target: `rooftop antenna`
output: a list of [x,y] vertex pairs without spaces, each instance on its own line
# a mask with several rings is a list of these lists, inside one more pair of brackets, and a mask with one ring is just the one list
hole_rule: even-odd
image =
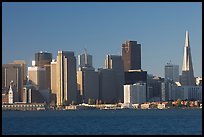
[[87,54],[87,51],[85,47],[84,50],[85,54]]

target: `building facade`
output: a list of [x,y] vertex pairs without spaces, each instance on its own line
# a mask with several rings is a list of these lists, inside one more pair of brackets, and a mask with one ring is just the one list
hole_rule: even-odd
[[35,53],[35,66],[40,67],[44,67],[46,71],[45,70],[46,74],[46,82],[44,83],[47,90],[48,88],[50,91],[51,87],[51,72],[50,68],[51,69],[50,67],[52,59],[52,53],[44,52],[40,51],[40,52]]
[[77,73],[77,84],[78,90],[80,94],[80,98],[79,102],[82,103],[87,103],[87,104],[89,103],[89,99],[93,100],[96,104],[96,100],[99,100],[99,77],[98,72],[96,72],[93,70],[88,69],[84,69],[82,70],[78,70]]
[[43,67],[31,66],[33,67],[28,67],[28,77],[32,84],[33,85],[37,86],[39,90],[40,89],[44,89],[48,88],[46,86],[47,81],[46,76],[46,69]]
[[182,68],[181,83],[182,86],[195,86],[195,81],[193,67],[191,55],[190,45],[188,31],[186,31],[186,35],[185,44],[184,51],[183,64]]
[[165,66],[165,79],[173,80],[175,82],[179,82],[179,65],[174,65],[170,63],[167,63]]
[[83,54],[79,55],[78,56],[78,67],[81,68],[90,68],[94,69],[92,63],[92,56],[86,53]]
[[119,102],[123,102],[124,98],[123,89],[123,84],[125,83],[124,76],[124,72],[123,65],[122,56],[116,55],[107,55],[105,61],[105,69],[110,69],[114,71],[116,77],[116,81],[117,101]]
[[23,100],[22,99],[23,85],[25,84],[26,80],[25,81],[26,77],[25,71],[26,73],[25,67],[25,63],[24,61],[21,65],[18,61],[18,63],[12,63],[6,64],[2,64],[2,90],[6,92],[8,92],[11,80],[12,82],[13,80],[13,88],[15,89],[16,93],[16,97],[15,97],[19,102]]
[[141,69],[141,44],[138,44],[137,41],[127,41],[123,44],[122,45],[122,56],[124,67],[124,71],[132,70],[136,70]]
[[[50,73],[53,73],[51,77],[54,78],[53,76],[56,76],[56,82],[55,80],[51,82],[52,84],[52,93],[56,93],[56,102],[57,106],[61,106],[65,104],[66,102],[66,105],[74,103],[77,103],[77,88],[76,69],[76,59],[74,55],[74,52],[68,51],[58,51],[58,53],[56,63],[52,62],[52,69],[51,67],[52,72]],[[56,69],[56,73],[55,71]]]
[[146,102],[146,83],[136,83],[132,85],[124,85],[124,104],[140,104]]
[[117,103],[117,98],[116,77],[114,71],[111,69],[98,69],[99,79],[99,100],[101,100],[103,104],[104,103],[110,104],[114,103]]

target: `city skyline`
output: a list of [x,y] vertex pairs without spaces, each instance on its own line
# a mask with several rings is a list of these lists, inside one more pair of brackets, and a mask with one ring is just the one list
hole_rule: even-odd
[[[179,74],[181,74],[183,55],[183,48],[185,44],[185,30],[189,31],[190,36],[192,60],[195,76],[201,76],[202,75],[201,26],[201,9],[202,3],[131,3],[133,4],[125,3],[87,3],[29,3],[8,3],[4,2],[2,5],[2,17],[3,39],[2,43],[3,65],[19,59],[26,60],[27,67],[31,66],[31,61],[35,59],[35,53],[41,51],[47,51],[53,54],[53,59],[56,59],[57,55],[57,51],[61,50],[70,51],[74,51],[76,57],[83,53],[83,49],[86,48],[89,54],[93,56],[93,67],[95,68],[104,67],[104,62],[106,55],[121,55],[121,44],[128,40],[136,41],[141,44],[142,58],[142,64],[141,68],[145,70],[150,74],[164,77],[164,66],[170,59],[174,64],[179,65]],[[122,12],[120,8],[125,10]]]

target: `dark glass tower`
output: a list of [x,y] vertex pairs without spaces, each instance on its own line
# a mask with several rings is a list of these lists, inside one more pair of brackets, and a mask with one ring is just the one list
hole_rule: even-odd
[[37,52],[39,53],[35,53],[35,62],[36,66],[39,66],[44,67],[44,65],[49,65],[51,63],[52,59],[52,53],[44,52]]

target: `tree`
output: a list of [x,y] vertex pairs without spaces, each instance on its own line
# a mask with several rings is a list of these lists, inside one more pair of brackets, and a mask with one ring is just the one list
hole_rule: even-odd
[[177,103],[178,107],[181,107],[181,99],[179,99],[181,98],[177,99]]
[[88,103],[89,105],[93,105],[94,103],[94,99],[89,98],[88,101]]

